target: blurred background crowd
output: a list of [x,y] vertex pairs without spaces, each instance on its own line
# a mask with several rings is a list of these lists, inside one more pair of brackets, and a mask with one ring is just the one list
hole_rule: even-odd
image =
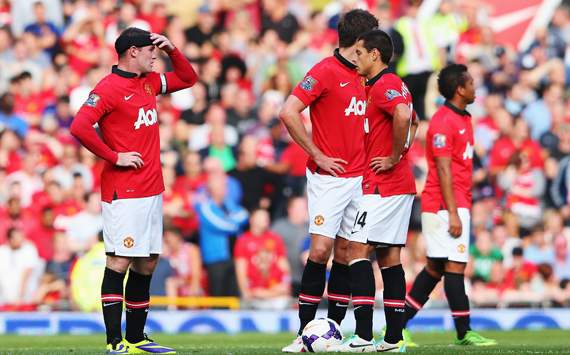
[[[305,176],[306,154],[291,140],[277,116],[283,102],[308,69],[336,48],[336,24],[341,14],[355,7],[367,8],[379,18],[382,28],[390,32],[395,44],[394,70],[408,83],[421,124],[410,155],[419,192],[426,178],[425,137],[429,119],[443,100],[437,93],[436,74],[447,61],[466,63],[477,84],[477,101],[469,107],[475,127],[474,205],[472,211],[472,241],[468,272],[470,300],[477,306],[570,306],[570,202],[570,103],[566,84],[570,78],[570,2],[560,1],[547,25],[536,30],[525,48],[497,44],[484,7],[477,1],[441,0],[434,15],[422,16],[419,0],[213,0],[66,0],[20,1],[0,0],[0,310],[67,309],[92,310],[100,306],[99,291],[105,257],[101,241],[100,174],[103,163],[73,140],[68,130],[73,117],[96,83],[107,74],[117,58],[112,45],[119,31],[132,25],[166,35],[191,60],[201,79],[193,88],[158,98],[162,159],[166,190],[164,194],[164,254],[153,279],[152,294],[170,296],[240,296],[244,307],[283,309],[294,306],[309,245]],[[409,284],[425,263],[425,250],[419,220],[419,209],[415,207],[404,263]],[[170,70],[167,57],[160,58],[155,71]],[[446,302],[440,289],[431,300],[433,307]]]

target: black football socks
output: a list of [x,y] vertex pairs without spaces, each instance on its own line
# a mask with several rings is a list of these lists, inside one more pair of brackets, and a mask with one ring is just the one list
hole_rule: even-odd
[[431,293],[440,280],[440,279],[434,277],[426,271],[425,267],[417,276],[410,291],[406,296],[405,309],[406,319],[404,325],[404,329],[407,325],[408,321],[412,319],[428,300]]
[[302,276],[301,289],[298,302],[299,306],[299,311],[300,327],[297,333],[300,335],[307,324],[315,318],[317,309],[325,288],[326,278],[326,264],[322,264],[316,263],[308,259]]
[[150,284],[152,275],[144,275],[136,272],[130,269],[125,290],[126,320],[126,334],[125,339],[131,343],[138,343],[144,339],[144,329],[149,309],[150,301]]
[[449,304],[456,329],[458,339],[463,339],[467,331],[471,330],[470,325],[470,311],[468,298],[465,291],[464,275],[456,273],[446,272],[444,274],[444,290]]
[[332,319],[339,325],[345,317],[350,298],[350,283],[349,266],[333,261],[333,263],[329,277],[327,290],[328,300],[328,318]]
[[402,339],[402,331],[404,326],[406,314],[405,313],[405,297],[406,291],[405,276],[402,264],[394,266],[381,269],[384,286],[383,298],[384,302],[384,311],[386,319],[386,333],[384,339],[387,343],[396,344]]
[[122,340],[121,323],[123,304],[123,281],[126,273],[120,273],[107,268],[105,268],[101,291],[101,296],[103,316],[106,330],[107,344],[110,344],[118,339]]
[[358,259],[353,261],[349,264],[350,276],[350,287],[352,294],[352,301],[354,308],[354,313],[356,324],[355,334],[361,338],[368,341],[372,340],[373,336],[372,328],[373,324],[373,312],[375,300],[375,282],[371,262],[366,259]]

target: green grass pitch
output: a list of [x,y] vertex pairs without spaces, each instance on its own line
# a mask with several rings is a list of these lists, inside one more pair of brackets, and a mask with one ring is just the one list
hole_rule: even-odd
[[[556,330],[531,330],[529,331],[504,331],[482,332],[483,335],[494,338],[499,342],[499,346],[482,348],[450,346],[454,337],[454,333],[420,333],[414,334],[414,340],[421,344],[420,348],[408,349],[408,353],[415,354],[555,354],[570,354],[570,331]],[[280,354],[280,350],[287,342],[292,340],[293,334],[262,334],[246,333],[233,335],[220,334],[204,335],[173,335],[155,334],[151,338],[162,344],[176,348],[179,354],[215,354],[230,355]],[[0,354],[5,355],[28,354],[41,355],[64,354],[104,354],[104,335],[82,336],[65,335],[57,336],[25,336],[3,335],[0,339]]]

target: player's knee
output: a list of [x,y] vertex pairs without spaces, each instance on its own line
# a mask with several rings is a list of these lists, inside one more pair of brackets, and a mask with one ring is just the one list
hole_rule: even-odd
[[138,258],[134,261],[132,265],[132,269],[136,272],[140,274],[147,275],[149,275],[153,273],[158,263],[158,255],[151,255],[151,256],[143,258]]
[[323,264],[327,263],[331,253],[332,246],[322,243],[317,243],[313,245],[312,244],[309,254],[309,259],[317,263]]
[[426,272],[431,276],[434,278],[439,279],[441,279],[443,272],[443,267],[439,265],[434,263],[428,262],[425,268]]
[[348,241],[341,238],[337,238],[334,245],[334,251],[333,255],[336,262],[343,264],[348,264],[350,257],[349,243]]
[[463,263],[450,261],[446,263],[445,268],[445,272],[448,272],[458,274],[464,274],[466,266],[466,263]]
[[[369,245],[362,245],[358,243],[351,243],[350,247],[347,249],[346,258],[348,262],[347,261],[347,265],[350,261],[358,259],[367,259],[369,256],[371,251]],[[335,258],[336,260],[336,255]]]
[[125,273],[128,269],[131,262],[132,261],[128,258],[124,257],[112,256],[107,256],[106,261],[106,267],[116,272],[121,273]]

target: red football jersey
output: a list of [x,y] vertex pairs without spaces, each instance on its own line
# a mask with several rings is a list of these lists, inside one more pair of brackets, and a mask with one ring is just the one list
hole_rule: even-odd
[[451,168],[454,196],[458,208],[470,208],[472,197],[472,167],[474,138],[470,114],[457,108],[447,101],[435,114],[430,122],[426,138],[426,158],[428,162],[428,176],[422,196],[422,212],[436,212],[446,208],[441,191],[440,183],[435,162],[435,157],[451,157]]
[[[339,177],[350,177],[361,176],[365,167],[364,158],[364,131],[363,127],[366,102],[366,95],[364,85],[364,79],[358,75],[354,65],[341,56],[337,48],[333,56],[326,58],[314,66],[306,75],[303,81],[293,89],[292,94],[301,100],[305,105],[309,106],[312,126],[312,138],[314,143],[325,155],[335,158],[340,158],[348,162],[344,167],[346,172],[338,174]],[[313,172],[321,173],[313,160],[309,159],[306,166]]]
[[369,132],[365,137],[366,155],[366,168],[363,180],[363,194],[379,194],[383,197],[416,193],[415,182],[407,156],[405,153],[399,163],[391,169],[377,174],[368,166],[373,157],[386,157],[391,155],[393,142],[393,115],[397,104],[404,104],[410,107],[413,114],[412,97],[406,86],[398,76],[384,70],[375,77],[368,81],[368,101],[366,109],[366,128]]
[[[158,117],[156,101],[156,95],[175,91],[192,86],[197,78],[191,66],[179,50],[176,49],[169,54],[175,71],[162,74],[151,72],[140,76],[121,70],[114,66],[112,72],[99,82],[77,114],[71,126],[71,133],[76,137],[93,153],[106,160],[101,179],[101,196],[103,201],[109,202],[116,199],[149,197],[161,193],[164,189],[160,157]],[[141,153],[144,166],[138,169],[115,166],[118,152],[128,152],[135,151]],[[98,122],[103,142],[98,138],[91,125]]]
[[246,260],[247,264],[247,274],[250,288],[269,288],[278,284],[288,281],[287,276],[278,265],[279,258],[287,258],[285,245],[280,236],[270,231],[266,231],[262,236],[255,236],[248,232],[245,233],[237,239],[234,254],[235,258],[242,258]]

